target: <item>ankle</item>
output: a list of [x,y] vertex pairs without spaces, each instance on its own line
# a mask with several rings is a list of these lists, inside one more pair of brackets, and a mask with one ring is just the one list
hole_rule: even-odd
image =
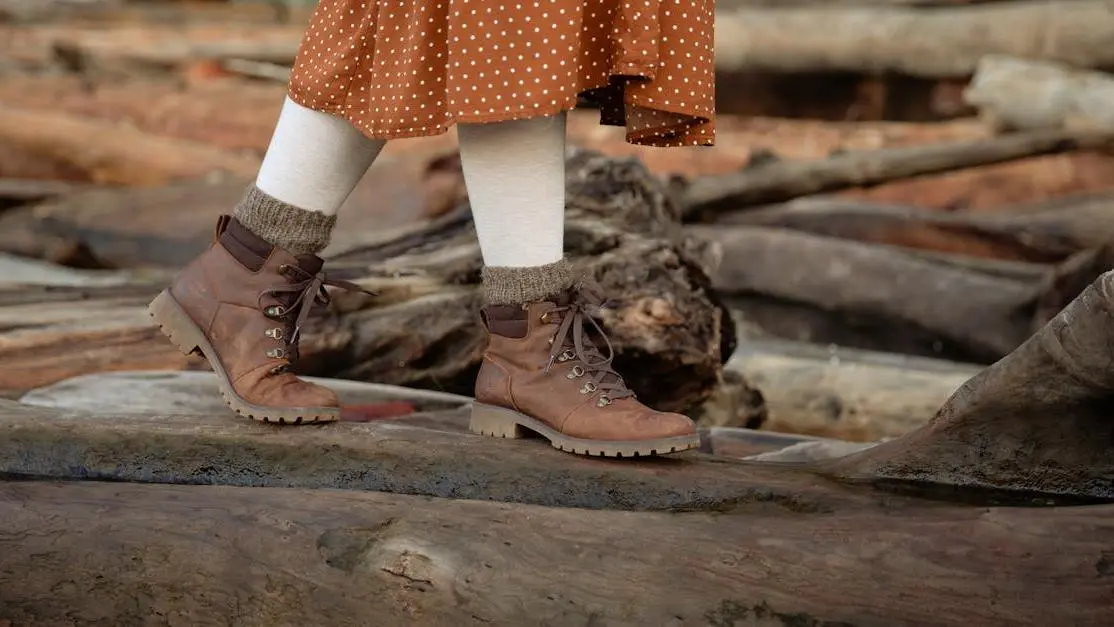
[[284,202],[267,194],[253,184],[233,212],[238,222],[254,234],[269,243],[294,255],[317,254],[328,245],[336,219],[336,215],[327,215],[318,211],[309,211]]

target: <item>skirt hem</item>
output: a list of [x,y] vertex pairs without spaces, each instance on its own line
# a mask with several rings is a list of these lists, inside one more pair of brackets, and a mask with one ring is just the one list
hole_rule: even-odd
[[[443,123],[423,126],[399,128],[374,128],[362,124],[359,117],[346,112],[346,107],[338,105],[324,106],[304,98],[294,90],[288,90],[288,97],[298,105],[345,120],[368,138],[382,141],[433,136],[447,133],[455,124],[486,124],[552,116],[574,109],[576,105],[544,106],[485,114],[477,114],[449,116]],[[628,128],[625,139],[630,144],[652,147],[714,146],[714,131],[703,133],[689,133],[676,143],[663,141],[663,137],[711,122],[712,118],[655,108],[651,109],[688,117],[691,121],[674,126],[668,135],[648,130],[632,131],[622,121],[609,121],[601,119],[601,125]]]

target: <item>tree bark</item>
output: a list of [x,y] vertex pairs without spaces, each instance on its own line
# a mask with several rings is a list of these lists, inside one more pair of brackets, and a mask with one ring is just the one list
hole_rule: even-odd
[[898,73],[931,78],[964,78],[973,73],[982,56],[996,53],[1061,61],[1080,67],[1114,67],[1114,19],[1105,0],[1062,1],[1031,0],[956,7],[936,8],[829,6],[779,8],[743,7],[717,13],[717,69],[723,72],[756,71],[796,72],[835,71],[862,73]]
[[1108,104],[1114,100],[1114,76],[1100,72],[1075,69],[1065,64],[997,55],[990,55],[980,60],[975,75],[964,93],[964,98],[967,103],[978,108],[981,114],[998,128],[1012,130],[1058,129],[1065,128],[1114,130],[1114,112]]
[[813,161],[774,161],[753,166],[738,173],[697,178],[682,192],[680,202],[688,220],[707,219],[713,216],[754,205],[779,202],[807,195],[859,186],[869,186],[897,179],[1013,160],[1024,157],[1114,145],[1114,133],[1108,132],[1045,130],[1013,134],[981,140],[949,142],[839,154]]
[[[945,625],[1102,624],[1113,610],[1109,537],[1114,530],[1112,507],[1041,509],[908,506],[842,508],[826,513],[756,509],[743,515],[694,512],[682,514],[595,511],[359,493],[214,487],[17,483],[0,483],[0,616],[17,624],[140,623],[155,615],[172,623],[272,625],[363,625],[370,615],[380,625],[575,625],[593,623],[612,625]],[[877,594],[877,581],[885,581],[886,594]]]

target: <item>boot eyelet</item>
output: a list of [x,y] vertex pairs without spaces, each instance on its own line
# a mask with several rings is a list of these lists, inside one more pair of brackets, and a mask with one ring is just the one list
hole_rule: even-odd
[[555,342],[556,338],[555,336],[548,338],[548,343],[549,345],[553,345]]
[[581,377],[585,374],[585,370],[580,366],[574,366],[570,372],[566,376],[569,380]]
[[557,361],[562,362],[568,361],[574,358],[575,354],[569,350],[565,350],[558,356]]
[[270,374],[275,375],[283,373],[287,371],[287,367],[286,364],[283,364],[270,369]]
[[269,306],[264,309],[264,315],[270,318],[279,318],[285,315],[287,312],[285,308],[281,306],[276,305],[274,306]]
[[266,355],[271,358],[280,359],[286,357],[287,353],[286,349],[280,348],[275,348],[267,351]]
[[605,395],[601,395],[597,402],[597,407],[604,408],[612,403],[612,399]]
[[580,389],[580,393],[584,395],[590,394],[598,390],[598,386],[594,383],[589,381]]
[[277,327],[275,328],[269,329],[264,333],[267,337],[280,340],[284,338],[284,333],[282,328]]

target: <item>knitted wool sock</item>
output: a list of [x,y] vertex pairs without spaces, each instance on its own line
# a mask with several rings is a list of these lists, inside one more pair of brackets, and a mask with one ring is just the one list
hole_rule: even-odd
[[572,286],[574,277],[571,265],[563,259],[553,263],[539,266],[517,267],[507,267],[485,266],[482,271],[482,278],[485,298],[489,305],[523,304],[545,300]]
[[254,185],[249,188],[244,197],[236,207],[233,215],[243,226],[260,238],[294,255],[317,254],[328,245],[336,219],[336,215],[327,215],[319,211],[308,211],[281,201],[267,194]]

